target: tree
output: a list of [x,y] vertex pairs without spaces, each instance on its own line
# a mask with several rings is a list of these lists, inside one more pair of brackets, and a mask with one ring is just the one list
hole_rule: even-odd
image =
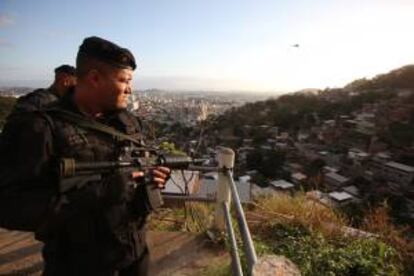
[[261,172],[266,176],[270,178],[280,177],[281,175],[281,170],[285,160],[285,153],[280,151],[272,150],[273,151],[268,151],[265,153],[261,168]]
[[257,149],[255,149],[255,150],[247,154],[246,159],[246,165],[248,169],[254,169],[258,170],[261,166],[263,158],[263,155],[261,151]]
[[185,155],[185,153],[177,149],[176,148],[174,143],[166,142],[161,142],[161,144],[159,146],[160,149],[165,152],[170,154]]
[[248,154],[246,158],[246,164],[248,169],[255,169],[259,171],[263,176],[270,178],[274,178],[281,175],[281,169],[284,163],[285,159],[285,154],[286,153],[274,150],[268,151],[257,149]]
[[322,176],[322,170],[325,165],[326,165],[325,161],[319,158],[312,160],[306,167],[305,165],[305,173],[308,177],[308,184],[309,184],[311,188],[315,188],[317,189],[321,187],[323,177]]
[[269,186],[269,182],[267,178],[266,180],[266,176],[265,178],[261,173],[259,173],[255,174],[252,178],[252,182],[261,187],[267,187]]

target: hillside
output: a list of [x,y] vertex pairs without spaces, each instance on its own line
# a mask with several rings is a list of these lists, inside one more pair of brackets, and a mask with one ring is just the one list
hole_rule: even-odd
[[385,74],[381,74],[377,76],[370,80],[364,79],[359,79],[352,82],[343,88],[350,89],[357,89],[355,90],[370,89],[382,88],[391,89],[409,89],[414,90],[414,65],[409,65],[393,70]]
[[217,118],[205,123],[208,127],[206,132],[222,131],[236,137],[249,138],[259,140],[263,138],[258,131],[249,131],[249,126],[276,126],[280,132],[287,131],[294,134],[301,130],[320,125],[325,120],[332,120],[342,116],[348,116],[355,112],[360,111],[368,105],[380,105],[386,109],[405,108],[405,120],[389,122],[379,131],[378,135],[384,138],[388,144],[409,146],[414,137],[414,121],[414,93],[414,69],[414,65],[408,65],[385,74],[379,75],[371,79],[363,79],[355,80],[342,88],[328,89],[313,91],[303,91],[287,94],[274,99],[247,104],[238,108],[233,108]]
[[5,120],[7,116],[13,107],[16,100],[15,98],[11,97],[1,97],[0,95],[0,129],[4,126]]

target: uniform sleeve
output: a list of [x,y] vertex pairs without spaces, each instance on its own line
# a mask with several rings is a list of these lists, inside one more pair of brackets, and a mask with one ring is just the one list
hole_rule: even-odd
[[12,114],[17,114],[23,112],[30,112],[37,111],[43,108],[47,107],[47,105],[58,100],[57,96],[49,90],[42,89],[38,89],[17,99],[13,109]]
[[54,175],[51,165],[52,151],[52,133],[50,127],[45,119],[33,113],[28,113],[23,115],[10,118],[3,130],[1,139],[2,147],[1,153],[0,178],[1,199],[0,206],[2,210],[8,210],[16,220],[14,223],[30,226],[35,224],[41,219],[48,207],[51,197],[55,194],[56,188],[56,175]]

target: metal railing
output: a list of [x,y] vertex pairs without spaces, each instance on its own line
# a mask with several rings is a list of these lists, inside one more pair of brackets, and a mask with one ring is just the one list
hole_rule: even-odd
[[242,268],[239,255],[238,252],[238,248],[236,239],[234,231],[232,224],[230,210],[228,205],[229,204],[225,202],[222,204],[225,216],[226,227],[228,234],[230,242],[231,247],[231,251],[232,269],[234,275],[243,275]]
[[[228,170],[225,172],[228,178],[229,184],[231,191],[234,208],[236,213],[236,217],[239,229],[240,234],[243,242],[244,248],[244,252],[246,257],[249,274],[253,271],[254,266],[257,261],[257,257],[253,242],[243,209],[240,201],[239,196],[233,177],[231,170]],[[233,232],[231,222],[226,222],[226,229],[229,236],[231,236],[231,232]],[[227,208],[227,205],[225,204],[223,208]],[[226,216],[226,220],[231,219]],[[235,275],[243,275],[237,273]],[[237,272],[237,269],[232,271]],[[229,240],[233,243],[232,239]]]
[[233,177],[233,170],[235,155],[234,151],[228,148],[221,148],[218,153],[217,159],[219,164],[218,167],[210,168],[197,167],[197,170],[206,172],[211,171],[218,172],[217,193],[215,199],[189,195],[183,196],[165,195],[164,197],[167,199],[216,203],[215,214],[215,228],[222,231],[226,231],[227,237],[229,241],[233,275],[243,275],[243,273],[238,246],[236,236],[233,227],[230,209],[233,206],[239,231],[243,245],[244,255],[247,263],[248,275],[252,274],[253,268],[257,261],[257,257],[253,242],[240,199]]
[[255,264],[257,261],[257,257],[253,242],[242,206],[237,188],[233,178],[233,171],[235,156],[234,151],[228,148],[221,148],[218,154],[219,171],[218,176],[217,199],[215,223],[215,227],[222,230],[226,230],[229,240],[231,248],[232,264],[233,275],[243,275],[238,249],[230,214],[230,206],[233,205],[239,230],[243,244],[244,253],[247,263],[248,274],[251,275]]

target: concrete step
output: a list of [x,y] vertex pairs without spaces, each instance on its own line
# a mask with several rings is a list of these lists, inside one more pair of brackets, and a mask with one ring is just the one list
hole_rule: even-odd
[[[221,247],[211,243],[204,235],[199,235],[183,232],[153,232],[151,231],[147,233],[147,238],[151,258],[150,275],[199,275],[199,272],[218,261],[223,262],[223,258],[229,261],[228,253]],[[42,243],[35,240],[32,233],[13,231],[9,231],[0,228],[0,276],[23,275],[40,275],[43,268],[43,263],[41,253]]]

